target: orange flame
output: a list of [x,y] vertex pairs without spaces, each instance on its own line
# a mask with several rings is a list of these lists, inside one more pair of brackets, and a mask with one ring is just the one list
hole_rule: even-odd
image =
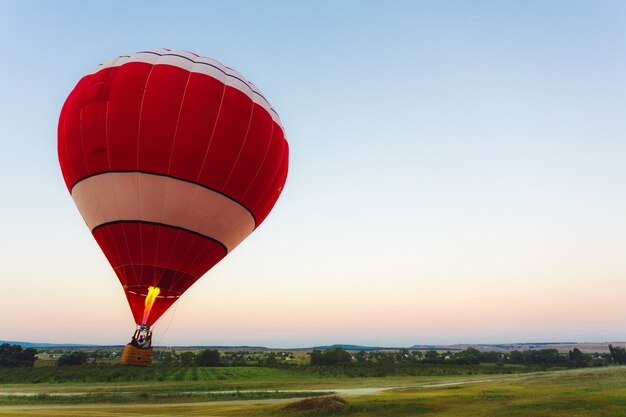
[[145,305],[143,317],[142,324],[146,324],[147,320],[157,296],[158,296],[160,292],[160,288],[151,286],[148,288],[148,292],[145,299]]

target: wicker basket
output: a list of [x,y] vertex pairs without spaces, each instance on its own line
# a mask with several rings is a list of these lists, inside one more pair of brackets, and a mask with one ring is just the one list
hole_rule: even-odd
[[120,363],[124,365],[141,366],[147,366],[151,364],[153,349],[152,347],[148,348],[141,348],[134,346],[128,343],[125,347],[121,357]]

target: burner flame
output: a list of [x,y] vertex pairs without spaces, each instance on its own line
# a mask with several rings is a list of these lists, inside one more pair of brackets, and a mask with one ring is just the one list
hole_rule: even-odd
[[142,324],[146,324],[152,308],[156,299],[160,292],[160,288],[151,286],[148,288],[148,292],[145,299],[145,305],[143,317]]

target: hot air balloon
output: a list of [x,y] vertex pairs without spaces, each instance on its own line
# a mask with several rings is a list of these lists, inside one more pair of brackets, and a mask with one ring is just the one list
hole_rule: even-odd
[[[184,51],[157,49],[120,56],[100,65],[81,79],[69,95],[61,111],[58,128],[58,157],[65,182],[80,213],[119,279],[138,327],[132,344],[134,348],[149,348],[151,344],[151,326],[184,292],[239,244],[264,221],[283,190],[288,170],[288,144],[278,115],[258,88],[237,72],[212,59]],[[150,363],[150,359],[139,359],[140,364]]]

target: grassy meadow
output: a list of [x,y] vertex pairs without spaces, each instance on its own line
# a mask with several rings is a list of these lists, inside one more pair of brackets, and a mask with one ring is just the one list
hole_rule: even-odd
[[[135,394],[141,399],[147,393],[153,396],[159,394],[168,395],[186,393],[197,395],[207,392],[215,393],[236,391],[243,393],[247,391],[306,390],[351,389],[377,387],[398,387],[417,383],[428,384],[462,380],[467,381],[489,377],[502,378],[510,374],[484,374],[474,371],[474,367],[461,367],[466,372],[443,375],[396,375],[357,377],[345,374],[338,370],[315,373],[306,368],[230,367],[162,367],[154,366],[143,368],[119,366],[88,366],[70,367],[0,368],[0,391],[5,395],[0,397],[0,405],[19,402],[37,401],[33,394],[48,402],[61,402],[70,397],[75,397],[78,402],[87,394]],[[22,394],[25,398],[7,395],[11,393]],[[429,374],[432,367],[428,367]]]
[[[0,416],[48,416],[52,415],[75,416],[245,416],[254,417],[375,416],[379,417],[428,416],[509,416],[574,417],[579,416],[626,417],[626,367],[622,366],[496,375],[477,374],[434,376],[353,377],[310,375],[282,369],[258,368],[197,368],[198,379],[151,381],[81,383],[1,384],[0,391],[4,394],[0,400]],[[298,401],[297,396],[319,395],[336,390],[347,403],[336,410],[326,409],[323,403],[312,409],[284,409],[287,405]],[[275,390],[299,390],[300,394],[273,392]],[[18,394],[38,393],[20,400]],[[81,397],[93,396],[81,405]],[[227,391],[216,395],[213,390]],[[188,368],[184,374],[195,372]],[[17,395],[6,396],[12,392]]]

